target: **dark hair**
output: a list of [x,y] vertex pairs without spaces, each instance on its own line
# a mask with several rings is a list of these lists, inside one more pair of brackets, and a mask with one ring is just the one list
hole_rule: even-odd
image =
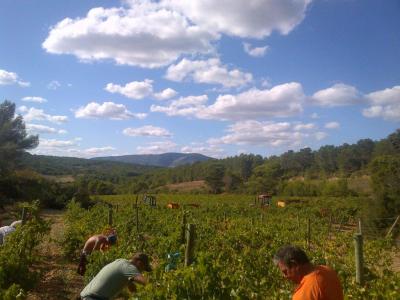
[[279,249],[275,255],[273,260],[275,264],[278,264],[278,262],[282,262],[285,265],[290,268],[296,265],[302,265],[310,262],[305,252],[300,248],[296,246],[288,245],[286,245]]

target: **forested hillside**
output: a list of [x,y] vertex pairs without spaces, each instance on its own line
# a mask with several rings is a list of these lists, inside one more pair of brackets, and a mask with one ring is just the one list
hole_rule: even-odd
[[97,157],[91,160],[95,160],[120,162],[143,165],[151,166],[166,167],[174,167],[188,164],[192,164],[196,162],[206,161],[211,159],[211,158],[201,154],[193,153],[164,153],[162,154],[134,155],[115,156],[101,157]]

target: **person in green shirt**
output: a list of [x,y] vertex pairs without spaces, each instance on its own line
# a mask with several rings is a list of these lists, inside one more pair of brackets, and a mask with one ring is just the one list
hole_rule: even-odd
[[136,288],[135,283],[146,285],[147,283],[146,279],[142,274],[144,271],[151,272],[152,269],[149,262],[149,257],[143,253],[136,253],[130,260],[124,259],[118,259],[103,267],[99,272],[85,287],[80,294],[82,300],[109,300],[115,297],[127,286],[131,292],[135,292]]

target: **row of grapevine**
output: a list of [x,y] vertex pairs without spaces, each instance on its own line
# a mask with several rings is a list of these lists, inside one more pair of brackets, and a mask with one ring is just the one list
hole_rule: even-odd
[[50,224],[46,221],[39,217],[39,205],[36,203],[25,207],[30,217],[24,225],[19,225],[16,230],[7,236],[4,244],[0,248],[0,299],[8,300],[21,299],[25,298],[25,291],[32,289],[38,281],[40,274],[32,270],[32,266],[39,263],[41,258],[38,252],[38,247],[43,240],[44,236],[50,231]]
[[[365,276],[365,285],[361,286],[355,282],[355,265],[353,232],[336,231],[329,223],[351,214],[359,204],[356,199],[343,199],[330,205],[333,216],[322,216],[320,208],[331,204],[329,199],[310,200],[299,205],[285,208],[270,207],[266,209],[250,207],[252,196],[194,196],[174,195],[172,200],[167,194],[157,197],[158,208],[152,208],[142,203],[139,207],[139,221],[136,215],[135,196],[110,196],[103,199],[114,205],[113,218],[113,225],[119,236],[118,245],[104,254],[94,253],[90,256],[85,281],[89,280],[107,263],[119,257],[128,257],[136,251],[143,251],[151,255],[153,259],[154,271],[149,275],[150,285],[140,289],[134,297],[138,299],[290,299],[293,287],[283,279],[277,267],[273,265],[272,258],[277,249],[286,244],[296,244],[306,249],[315,264],[328,264],[337,271],[341,279],[347,299],[396,299],[400,292],[400,274],[390,271],[391,257],[381,253],[390,253],[394,251],[390,241],[383,239],[366,240],[364,244]],[[71,257],[78,257],[78,252],[87,237],[94,233],[106,231],[108,227],[108,207],[100,203],[89,210],[84,210],[75,203],[71,203],[66,214],[66,230],[63,243],[65,254]],[[181,239],[181,221],[184,212],[188,223],[196,224],[195,262],[190,266],[184,267],[184,246]],[[177,252],[181,254],[176,270],[166,272],[165,268],[169,262],[166,255]],[[182,209],[166,209],[166,203],[171,200],[181,205],[195,202],[199,204],[200,208],[186,207]],[[311,242],[307,244],[307,221],[311,220]]]

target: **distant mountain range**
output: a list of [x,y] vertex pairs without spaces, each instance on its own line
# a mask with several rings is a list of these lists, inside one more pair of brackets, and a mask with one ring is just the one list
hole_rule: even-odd
[[150,166],[167,167],[174,167],[183,165],[188,164],[192,164],[196,162],[200,162],[208,160],[213,158],[200,154],[194,153],[166,153],[162,154],[155,154],[133,155],[116,156],[100,157],[93,158],[90,160],[98,160],[107,161],[120,162]]

